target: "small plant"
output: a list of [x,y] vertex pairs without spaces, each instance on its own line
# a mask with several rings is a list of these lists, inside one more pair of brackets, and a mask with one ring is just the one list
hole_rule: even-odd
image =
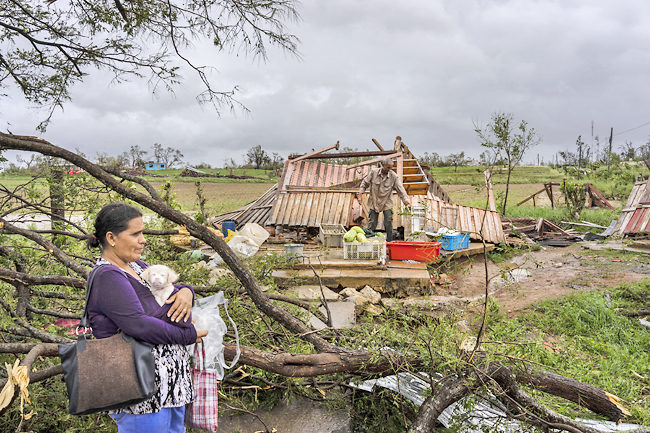
[[197,204],[199,208],[199,212],[195,215],[194,219],[200,224],[207,224],[209,216],[206,210],[205,205],[207,201],[203,194],[203,190],[200,181],[196,181],[195,183],[197,199]]
[[576,220],[580,220],[580,215],[585,206],[586,202],[586,198],[587,192],[586,185],[581,183],[574,183],[566,182],[564,186],[564,194],[567,200],[569,207],[569,211],[572,217]]

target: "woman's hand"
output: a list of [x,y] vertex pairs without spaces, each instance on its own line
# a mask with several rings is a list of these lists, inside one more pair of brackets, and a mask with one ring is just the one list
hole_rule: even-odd
[[193,303],[193,294],[191,290],[186,287],[184,287],[176,293],[168,298],[165,304],[173,304],[167,314],[168,317],[171,317],[171,322],[179,322],[182,318],[186,322],[189,320]]
[[197,338],[196,343],[201,343],[203,337],[207,336],[208,332],[207,330],[205,331],[198,331],[197,329]]

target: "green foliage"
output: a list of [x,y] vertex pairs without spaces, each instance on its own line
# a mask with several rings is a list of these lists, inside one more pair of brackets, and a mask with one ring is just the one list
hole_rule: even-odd
[[[495,346],[490,345],[490,349],[515,357],[543,364],[549,368],[559,368],[561,373],[601,388],[623,399],[623,403],[633,414],[626,422],[636,422],[647,425],[650,421],[650,382],[636,376],[650,377],[650,333],[634,318],[628,318],[617,313],[616,307],[641,308],[646,304],[650,290],[650,281],[646,280],[639,283],[626,284],[608,291],[581,292],[556,300],[548,300],[537,304],[532,312],[511,321],[492,322],[489,329],[490,339],[521,343],[513,345],[499,344]],[[565,401],[536,393],[536,397],[555,410],[569,416],[588,415]]]
[[516,128],[519,132],[515,133],[514,122],[514,115],[509,113],[495,112],[492,117],[485,130],[475,125],[475,131],[482,146],[489,150],[494,156],[495,160],[499,158],[505,159],[506,163],[507,174],[505,194],[502,207],[502,213],[506,213],[510,180],[514,168],[521,163],[524,155],[530,148],[536,145],[541,141],[541,137],[535,132],[534,128],[528,128],[527,122],[522,120]]
[[[2,3],[4,13],[0,19],[0,39],[6,43],[2,59],[3,69],[10,72],[0,80],[0,88],[13,86],[32,104],[46,107],[51,111],[41,126],[41,131],[47,125],[55,108],[60,107],[70,99],[69,87],[84,80],[90,69],[105,68],[118,84],[128,78],[140,78],[149,73],[154,94],[163,89],[171,91],[181,82],[180,69],[174,62],[182,59],[190,41],[198,38],[213,42],[216,50],[224,49],[228,51],[236,47],[238,52],[266,59],[266,44],[270,43],[290,53],[296,53],[298,40],[288,32],[284,22],[298,20],[295,1],[250,2],[238,3],[227,1],[208,5],[198,0],[179,2],[112,2],[70,3],[53,5],[20,0]],[[206,86],[198,98],[199,102],[211,104],[217,109],[224,106],[233,109],[237,104],[234,98],[234,90],[223,92],[212,89],[204,66],[191,65]]]
[[580,220],[580,215],[586,203],[587,191],[587,185],[580,183],[564,182],[564,196],[566,197],[570,215],[576,220]]
[[197,200],[197,204],[199,208],[199,212],[194,217],[196,221],[200,224],[207,224],[209,216],[206,210],[206,206],[207,198],[203,194],[203,190],[201,186],[201,181],[195,181]]

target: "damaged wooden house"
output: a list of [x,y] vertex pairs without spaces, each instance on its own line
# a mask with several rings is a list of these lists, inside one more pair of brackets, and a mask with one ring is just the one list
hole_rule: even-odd
[[[304,155],[291,157],[286,161],[280,181],[257,200],[239,209],[215,217],[211,222],[217,225],[226,220],[235,220],[238,228],[249,222],[275,227],[278,232],[297,230],[317,234],[321,224],[338,224],[348,227],[355,225],[366,226],[368,221],[367,194],[359,200],[358,195],[359,186],[364,177],[384,159],[389,158],[395,162],[393,169],[402,180],[403,185],[414,206],[422,206],[425,210],[426,226],[437,230],[444,227],[470,233],[470,239],[496,244],[505,240],[499,212],[478,208],[453,204],[446,192],[401,140],[398,136],[392,150],[386,150],[373,138],[377,151],[338,153],[339,143]],[[395,194],[393,227],[409,235],[411,215],[404,215],[400,208],[401,202]],[[352,158],[362,159],[355,164],[342,164]],[[378,229],[383,229],[381,213]]]

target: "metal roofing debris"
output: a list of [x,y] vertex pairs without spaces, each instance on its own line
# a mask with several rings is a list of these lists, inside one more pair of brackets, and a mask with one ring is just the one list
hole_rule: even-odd
[[[518,421],[508,418],[505,407],[489,392],[484,398],[471,403],[470,399],[466,397],[457,402],[449,405],[437,419],[447,428],[451,427],[457,419],[463,421],[463,431],[470,433],[483,433],[486,427],[490,427],[490,431],[496,431],[506,433],[516,433],[529,431],[529,429],[520,425]],[[350,386],[368,392],[372,392],[375,386],[380,386],[399,393],[420,407],[425,402],[425,392],[430,388],[430,384],[422,378],[428,378],[427,373],[418,373],[418,376],[404,372],[399,374],[376,379],[368,380],[357,384],[350,381]],[[618,423],[608,421],[590,420],[577,418],[576,421],[603,432],[612,432],[632,430],[642,426],[634,424]],[[438,379],[443,376],[437,374]]]
[[646,212],[650,204],[650,191],[648,187],[649,180],[636,182],[621,213],[617,223],[614,229],[613,235],[626,235],[640,233],[647,233],[650,228],[648,223],[650,219],[650,213]]

